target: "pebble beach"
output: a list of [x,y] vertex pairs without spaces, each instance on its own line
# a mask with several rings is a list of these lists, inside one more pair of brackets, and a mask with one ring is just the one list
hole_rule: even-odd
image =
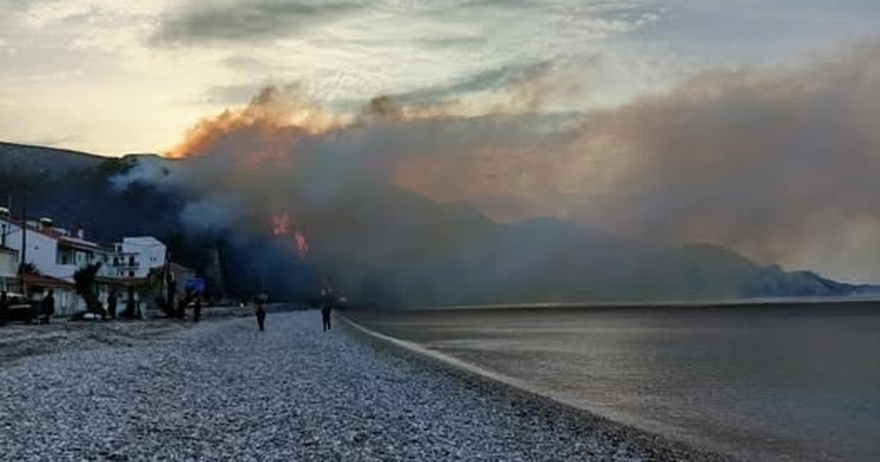
[[[358,461],[413,460],[584,461],[719,460],[723,458],[653,436],[451,368],[385,343],[336,322],[332,331],[322,332],[318,312],[270,313],[266,332],[259,332],[252,317],[216,319],[184,327],[166,320],[141,334],[127,334],[121,342],[93,342],[79,349],[76,337],[95,338],[66,331],[47,340],[64,347],[44,349],[37,354],[6,355],[0,365],[0,460],[287,460]],[[8,342],[1,347],[8,353],[13,346]]]

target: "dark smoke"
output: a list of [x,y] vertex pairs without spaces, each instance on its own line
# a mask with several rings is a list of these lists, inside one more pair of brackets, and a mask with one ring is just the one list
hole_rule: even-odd
[[[436,291],[436,275],[448,276],[462,292],[480,292],[463,276],[449,274],[462,267],[498,267],[498,226],[461,207],[437,211],[435,203],[405,191],[416,191],[435,200],[470,203],[496,219],[523,220],[542,215],[570,219],[588,228],[655,243],[653,248],[693,241],[719,243],[765,262],[778,261],[834,270],[848,278],[880,280],[880,257],[856,266],[854,249],[879,254],[877,206],[880,199],[880,49],[878,42],[866,42],[793,68],[704,74],[688,80],[667,94],[641,99],[616,109],[577,115],[550,116],[527,112],[535,105],[532,93],[526,106],[479,108],[460,102],[410,106],[388,97],[373,98],[358,115],[331,114],[294,93],[264,90],[249,107],[203,121],[172,153],[186,158],[165,175],[158,169],[136,169],[126,178],[173,185],[200,195],[199,201],[185,208],[212,225],[257,233],[276,212],[287,211],[311,241],[313,264],[351,288],[399,279],[393,274],[408,273],[411,292]],[[530,271],[565,255],[564,245],[580,245],[573,241],[547,242],[535,256],[522,251],[487,285],[516,284],[532,277]],[[576,236],[563,228],[536,226],[527,228],[546,235]],[[537,245],[542,235],[510,241]],[[479,294],[470,299],[490,299],[497,294]]]

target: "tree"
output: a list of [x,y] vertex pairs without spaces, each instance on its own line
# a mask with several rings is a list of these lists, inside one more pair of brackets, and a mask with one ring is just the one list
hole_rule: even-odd
[[78,295],[82,297],[86,304],[86,311],[92,313],[105,317],[105,311],[103,305],[98,298],[95,289],[95,282],[97,273],[101,266],[100,262],[92,264],[89,264],[76,270],[73,276],[75,284],[75,290]]
[[31,262],[27,262],[20,265],[20,269],[19,270],[20,274],[25,275],[37,276],[41,276],[42,274],[39,269],[35,264]]
[[148,293],[156,295],[154,301],[161,311],[166,317],[179,317],[177,309],[175,306],[175,300],[176,290],[175,281],[172,273],[164,268],[159,269],[152,269],[148,274],[147,293],[141,293],[142,299],[147,299]]

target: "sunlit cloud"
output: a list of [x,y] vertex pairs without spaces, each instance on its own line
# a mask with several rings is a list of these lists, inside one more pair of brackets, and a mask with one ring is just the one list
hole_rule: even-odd
[[207,45],[259,41],[298,34],[306,28],[323,26],[341,16],[353,13],[363,8],[363,3],[350,1],[319,1],[297,0],[291,1],[269,0],[246,1],[226,0],[212,0],[195,3],[191,3],[177,11],[168,12],[162,15],[160,25],[150,39],[151,43],[158,45]]

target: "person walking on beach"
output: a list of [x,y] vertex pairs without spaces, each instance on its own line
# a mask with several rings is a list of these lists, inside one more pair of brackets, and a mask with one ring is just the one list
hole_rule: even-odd
[[108,296],[107,303],[107,309],[109,316],[111,320],[115,320],[117,315],[117,311],[118,301],[117,293],[115,288],[113,288]]
[[321,308],[322,320],[322,330],[325,332],[331,330],[331,307],[332,309],[331,301],[328,296],[324,301]]
[[197,295],[195,300],[193,309],[194,317],[193,319],[197,324],[200,320],[201,313],[202,307],[202,300],[201,295]]
[[52,290],[49,290],[47,295],[43,299],[41,303],[42,319],[40,324],[50,324],[50,318],[54,315],[55,311],[55,302],[53,292]]
[[0,293],[0,325],[3,325],[6,321],[7,315],[8,299],[8,295],[6,290],[2,290]]
[[260,332],[265,330],[265,320],[267,314],[264,305],[265,301],[262,295],[257,297],[256,304],[256,315],[258,323],[259,328]]

